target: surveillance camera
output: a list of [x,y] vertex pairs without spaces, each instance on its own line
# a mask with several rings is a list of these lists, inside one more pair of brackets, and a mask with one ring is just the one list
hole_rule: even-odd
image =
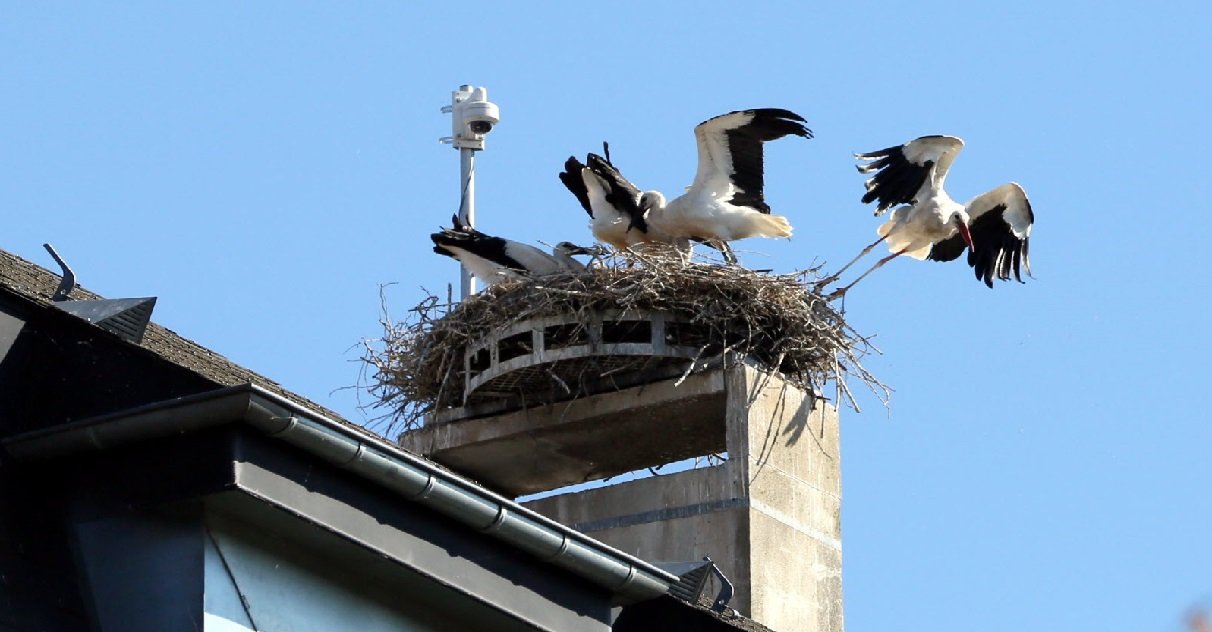
[[463,104],[462,118],[473,135],[481,135],[488,134],[499,121],[499,108],[494,104],[487,101],[468,101]]
[[483,150],[485,145],[485,136],[493,130],[500,120],[500,114],[498,106],[488,100],[486,88],[463,85],[452,94],[452,104],[442,110],[452,113],[452,134],[450,141],[456,149]]

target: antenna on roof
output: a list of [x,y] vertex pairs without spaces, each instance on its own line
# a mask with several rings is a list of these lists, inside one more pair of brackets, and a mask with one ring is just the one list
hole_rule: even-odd
[[76,286],[75,276],[72,270],[65,261],[49,243],[44,243],[43,246],[61,268],[62,272],[62,277],[59,285],[52,296],[52,301],[59,302],[69,300],[69,295]]
[[[461,222],[468,227],[474,227],[474,152],[485,148],[484,138],[499,122],[499,107],[488,100],[486,88],[463,85],[452,93],[451,105],[442,107],[442,112],[452,114],[452,136],[440,138],[440,142],[447,143],[460,150],[460,205],[458,215]],[[475,282],[466,267],[461,265],[461,300],[475,292]]]

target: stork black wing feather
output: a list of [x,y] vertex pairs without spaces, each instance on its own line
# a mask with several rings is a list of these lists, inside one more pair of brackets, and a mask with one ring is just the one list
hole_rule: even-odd
[[905,156],[903,149],[899,146],[868,154],[868,156],[883,155],[875,164],[879,165],[878,170],[870,180],[870,187],[862,197],[862,203],[866,204],[878,200],[877,214],[897,205],[912,203],[916,194],[929,177],[930,171],[934,165],[934,161],[927,161],[920,165],[910,162]]
[[962,235],[958,234],[938,242],[933,245],[927,258],[934,261],[939,261],[943,262],[956,260],[967,249],[967,245],[964,241]]
[[574,156],[570,156],[566,161],[564,165],[564,171],[558,174],[559,178],[569,191],[576,197],[578,201],[591,218],[594,217],[588,196],[588,192],[582,176],[582,170],[585,166]]
[[608,188],[605,198],[608,203],[628,215],[630,219],[629,228],[637,228],[643,233],[648,233],[648,225],[643,212],[639,205],[640,191],[622,175],[612,163],[600,156],[591,153],[587,157],[587,164],[591,171],[606,181]]
[[469,227],[463,227],[459,229],[444,229],[440,232],[431,234],[435,252],[458,259],[459,257],[451,249],[456,248],[478,256],[484,259],[505,267],[520,271],[527,271],[525,266],[507,254],[507,240],[499,237],[491,236]]
[[747,124],[724,131],[732,163],[731,179],[739,190],[729,202],[736,205],[750,207],[762,213],[770,214],[771,209],[764,200],[764,159],[762,143],[791,135],[812,139],[812,131],[805,125],[806,119],[789,110],[774,108],[747,110],[754,116]]
[[993,279],[1009,280],[1012,276],[1021,283],[1020,267],[1027,254],[1029,238],[1021,239],[1015,236],[1010,226],[1004,219],[1002,214],[1006,209],[1006,205],[998,205],[981,215],[971,223],[970,229],[975,249],[969,253],[967,261],[973,267],[975,276],[989,287],[993,287]]

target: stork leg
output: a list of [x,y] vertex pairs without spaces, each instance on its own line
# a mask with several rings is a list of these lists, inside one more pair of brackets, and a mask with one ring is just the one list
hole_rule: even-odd
[[858,255],[836,272],[816,283],[817,288],[823,287],[837,280],[842,274],[887,238],[884,235],[863,249]]
[[687,246],[686,251],[689,255],[692,251],[691,242],[703,244],[721,253],[726,263],[731,264],[737,264],[737,259],[733,251],[727,241],[718,239],[695,237],[691,237],[687,239]]
[[711,240],[709,243],[714,247],[720,251],[727,264],[737,264],[738,261],[733,250],[728,242],[723,240]]
[[905,253],[909,249],[905,248],[879,260],[876,264],[869,269],[849,284],[836,290],[827,297],[831,300],[843,296],[846,292],[864,278],[888,262]]

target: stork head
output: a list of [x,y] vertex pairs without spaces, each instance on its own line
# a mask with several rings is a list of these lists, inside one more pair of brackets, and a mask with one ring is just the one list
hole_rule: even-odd
[[969,227],[969,219],[966,213],[958,211],[952,214],[952,222],[956,227],[970,251],[974,252],[975,249]]
[[641,194],[639,202],[639,206],[646,216],[652,209],[663,209],[666,204],[666,200],[663,194],[658,191],[646,191]]
[[580,246],[567,241],[564,241],[557,244],[553,249],[553,254],[569,256],[576,255],[591,255],[600,256],[604,254],[604,250],[601,246],[596,244],[590,247]]

